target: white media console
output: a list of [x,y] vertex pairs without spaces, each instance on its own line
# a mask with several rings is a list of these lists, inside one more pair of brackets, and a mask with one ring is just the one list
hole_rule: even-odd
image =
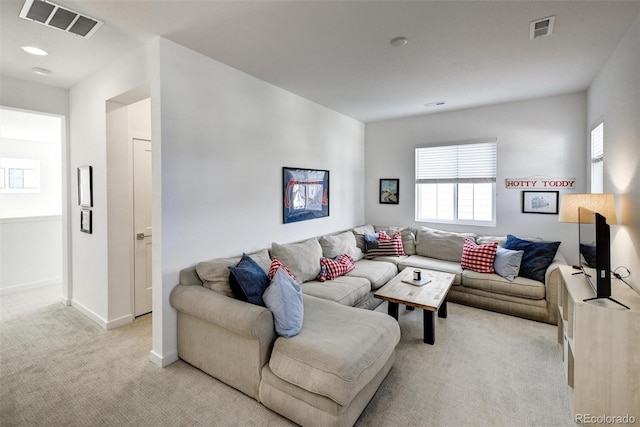
[[612,279],[612,297],[630,307],[630,311],[607,299],[600,299],[587,302],[582,301],[595,295],[584,276],[570,266],[562,266],[560,271],[562,280],[558,292],[558,341],[562,351],[564,366],[571,397],[574,421],[586,424],[621,425],[635,422],[640,424],[640,295],[619,280]]

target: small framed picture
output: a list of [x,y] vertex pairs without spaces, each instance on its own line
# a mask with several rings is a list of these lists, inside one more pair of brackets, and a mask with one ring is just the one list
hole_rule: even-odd
[[553,214],[558,214],[558,203],[559,191],[522,191],[522,213]]
[[92,188],[92,166],[82,166],[77,168],[78,190],[78,204],[82,207],[93,207]]
[[380,179],[379,194],[379,204],[399,204],[399,179]]
[[88,209],[82,209],[80,213],[80,230],[85,233],[92,234],[92,211]]

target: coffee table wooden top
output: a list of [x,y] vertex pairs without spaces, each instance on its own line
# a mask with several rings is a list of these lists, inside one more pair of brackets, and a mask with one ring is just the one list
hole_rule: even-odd
[[[441,272],[430,270],[407,267],[392,279],[385,285],[374,293],[374,297],[384,300],[396,303],[436,312],[445,299],[448,292],[452,285],[455,276],[454,274]],[[417,286],[406,283],[401,280],[412,279],[414,270],[420,270],[423,278],[430,278],[432,281],[422,286]]]

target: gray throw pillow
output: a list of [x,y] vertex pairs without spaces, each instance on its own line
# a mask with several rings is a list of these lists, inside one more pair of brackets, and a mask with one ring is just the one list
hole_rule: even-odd
[[518,274],[520,269],[521,262],[524,252],[523,250],[510,250],[499,246],[497,249],[494,264],[495,273],[512,282]]
[[295,336],[299,333],[303,325],[304,311],[303,299],[301,288],[283,268],[278,268],[270,284],[264,292],[263,297],[266,307],[270,309],[273,313],[276,332],[281,336],[288,338]]

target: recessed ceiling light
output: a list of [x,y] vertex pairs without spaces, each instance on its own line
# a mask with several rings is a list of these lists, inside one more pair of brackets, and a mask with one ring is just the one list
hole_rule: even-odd
[[445,104],[445,101],[435,101],[437,102],[432,102],[424,104],[426,108],[427,107],[432,107],[441,106]]
[[49,55],[50,54],[46,51],[42,49],[32,46],[21,46],[22,49],[26,52],[34,55],[43,56]]
[[400,47],[405,45],[408,43],[408,39],[405,37],[394,37],[390,42],[391,45],[395,47]]
[[51,70],[43,68],[38,67],[34,67],[33,69],[32,67],[32,72],[39,75],[49,75],[53,72]]

